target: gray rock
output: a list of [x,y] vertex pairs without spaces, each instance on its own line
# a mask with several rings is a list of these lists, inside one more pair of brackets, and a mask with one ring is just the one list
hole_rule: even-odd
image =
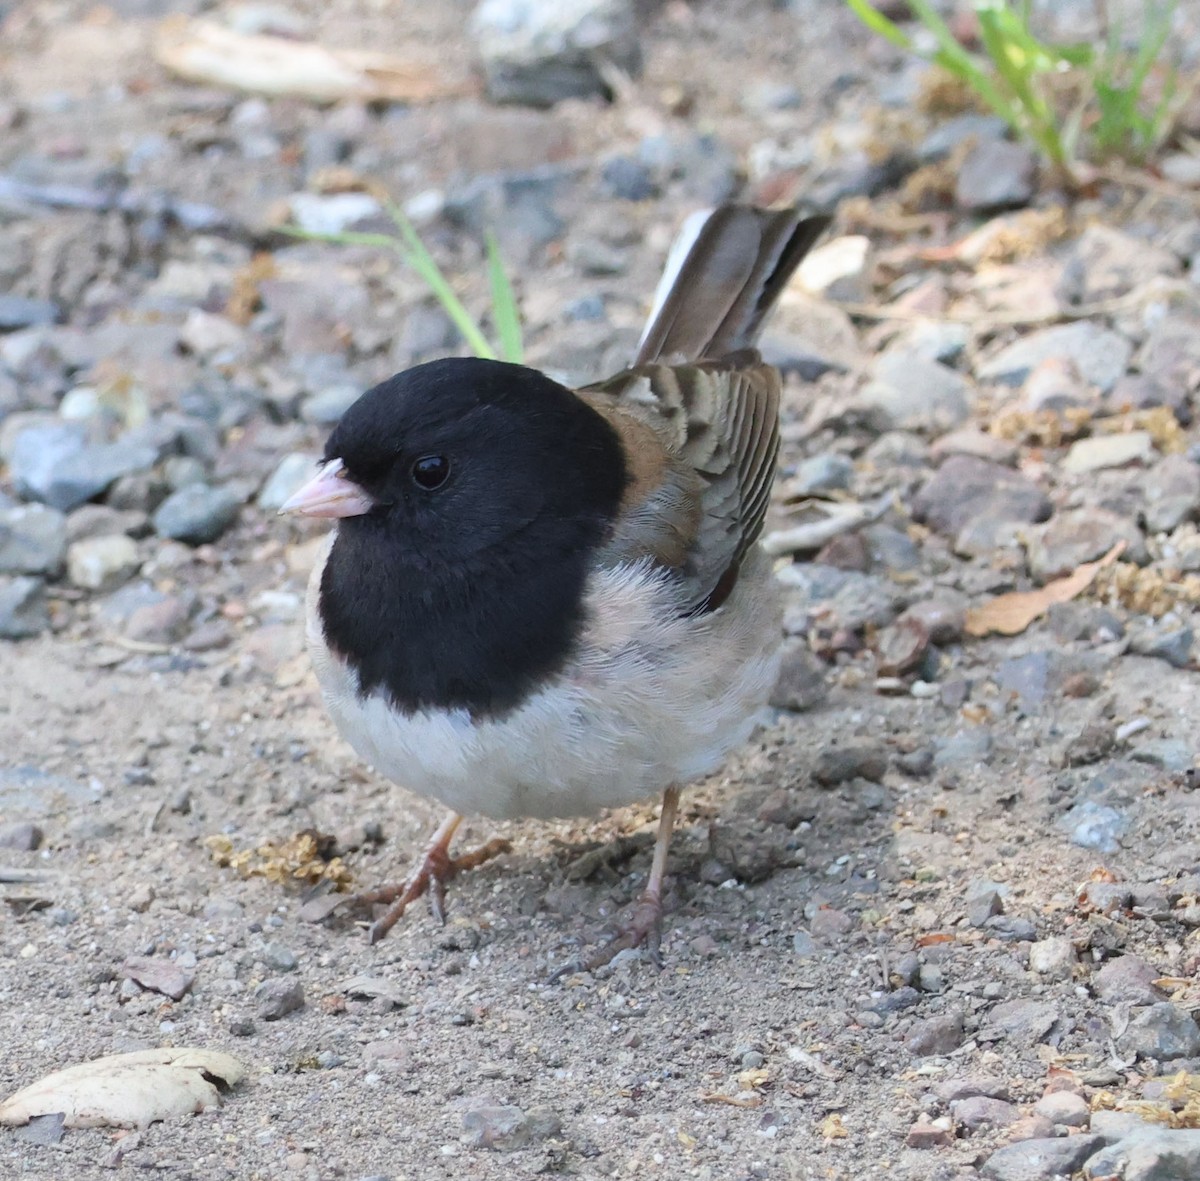
[[970,386],[967,380],[953,369],[915,354],[892,353],[881,354],[872,367],[869,381],[859,393],[859,400],[879,419],[878,428],[882,430],[898,429],[920,431],[943,432],[965,421],[970,412]]
[[1200,369],[1200,317],[1173,314],[1159,318],[1150,328],[1134,359],[1134,369],[1156,390],[1164,405],[1177,406],[1187,397],[1187,391],[1195,388],[1195,375]]
[[793,294],[798,303],[792,329],[785,330],[777,325],[769,329],[761,341],[760,351],[768,361],[786,375],[794,375],[804,382],[815,381],[828,372],[848,372],[860,363],[861,350],[854,327],[846,313],[834,304],[818,300],[798,290]]
[[793,934],[793,952],[800,957],[807,957],[817,954],[819,948],[809,932],[802,929]]
[[1010,1089],[1006,1080],[994,1077],[982,1075],[969,1076],[949,1079],[937,1086],[936,1094],[943,1102],[952,1103],[974,1097],[983,1097],[1004,1100],[1010,1099]]
[[31,822],[15,822],[0,825],[0,848],[28,852],[36,851],[41,845],[44,838],[44,833],[40,826]]
[[1140,1058],[1151,1058],[1161,1062],[1200,1055],[1200,1028],[1190,1014],[1170,1002],[1158,1002],[1141,1011],[1130,1022],[1124,1033],[1117,1039],[1119,1048],[1125,1053],[1134,1053]]
[[557,1135],[561,1130],[561,1120],[552,1112],[545,1108],[534,1108],[527,1113],[517,1106],[479,1103],[462,1111],[462,1122],[466,1140],[471,1147],[502,1151],[521,1149],[538,1140]]
[[1092,978],[1092,987],[1098,997],[1108,1005],[1153,1005],[1166,1000],[1166,994],[1154,983],[1163,973],[1136,955],[1123,955],[1118,959],[1110,960]]
[[957,1124],[972,1132],[985,1128],[1000,1128],[1010,1126],[1018,1117],[1018,1110],[1015,1105],[1002,1099],[979,1095],[953,1100],[948,1106]]
[[97,496],[123,475],[150,468],[159,456],[154,446],[130,440],[120,440],[106,444],[87,444],[81,429],[75,423],[58,426],[31,427],[16,437],[10,461],[10,472],[19,492],[28,498],[40,501],[62,511],[67,511]]
[[39,574],[54,575],[61,568],[66,548],[66,520],[62,513],[52,508],[38,504],[30,504],[0,510],[0,574]]
[[739,184],[739,164],[737,155],[713,134],[662,135],[645,137],[639,146],[638,157],[658,174],[675,181],[682,192],[704,204],[716,204],[733,196]]
[[965,764],[976,764],[986,761],[990,754],[993,742],[990,732],[980,725],[969,729],[961,730],[951,736],[934,739],[934,767],[940,769]]
[[1030,572],[1036,580],[1043,583],[1073,572],[1079,565],[1101,558],[1119,539],[1126,542],[1125,558],[1136,560],[1145,556],[1145,544],[1136,523],[1125,517],[1095,505],[1062,511],[1038,530],[1030,532],[1027,543],[1027,559]]
[[567,258],[582,274],[589,276],[608,276],[624,274],[628,269],[628,255],[624,249],[609,244],[596,237],[576,237],[569,241],[566,252]]
[[1149,765],[1173,772],[1185,772],[1194,766],[1194,749],[1191,743],[1181,739],[1162,738],[1143,741],[1132,747],[1129,756],[1132,761]]
[[[1140,1116],[1133,1112],[1100,1109],[1091,1113],[1089,1130],[1102,1137],[1107,1145],[1114,1144],[1131,1134],[1146,1128],[1147,1124]],[[1093,1175],[1097,1175],[1092,1166],[1093,1157],[1089,1159],[1088,1166]]]
[[269,1021],[277,1020],[304,1007],[305,1003],[304,993],[300,980],[276,977],[262,982],[257,988],[254,995],[258,1006],[257,1013],[263,1019]]
[[1060,821],[1059,826],[1067,832],[1072,843],[1081,847],[1107,853],[1115,852],[1119,847],[1119,838],[1129,830],[1129,820],[1115,808],[1089,799],[1071,807]]
[[987,1015],[988,1026],[1015,1039],[1028,1043],[1034,1043],[1042,1040],[1054,1026],[1058,1019],[1058,1012],[1054,1006],[1046,1002],[1019,999],[998,1003]]
[[292,216],[298,226],[304,231],[319,234],[339,234],[375,217],[382,212],[380,204],[376,198],[365,192],[344,192],[327,194],[305,193],[294,193],[288,200]]
[[886,747],[875,743],[849,743],[827,747],[819,753],[813,771],[813,777],[822,785],[833,786],[858,777],[878,783],[883,777],[888,767],[888,753]]
[[1058,293],[1061,299],[1070,304],[1089,303],[1119,298],[1148,283],[1156,277],[1176,275],[1181,269],[1179,260],[1171,251],[1145,238],[1136,238],[1119,230],[1097,222],[1086,228],[1067,257],[1060,281]]
[[[868,526],[862,533],[871,564],[891,572],[908,572],[918,569],[922,552],[909,535],[884,523]],[[926,619],[920,614],[919,605],[915,605],[903,614],[921,619],[928,628],[935,643],[945,642],[945,635],[939,639],[936,633],[941,624],[938,620]],[[960,610],[959,632],[961,632],[962,614]]]
[[1027,715],[1036,714],[1044,704],[1047,696],[1051,672],[1051,654],[1046,652],[1033,652],[1002,661],[997,667],[994,674],[996,683],[1003,693],[1014,695],[1022,712]]
[[1036,927],[1030,920],[1021,916],[1005,914],[994,916],[987,921],[985,929],[993,933],[999,938],[1006,941],[1033,941],[1036,937]]
[[913,1053],[920,1056],[939,1056],[951,1053],[961,1044],[963,1037],[963,1027],[962,1014],[958,1012],[950,1012],[915,1022],[906,1038],[906,1044]]
[[[523,171],[475,175],[447,192],[446,213],[448,219],[480,236],[493,227],[509,260],[528,259],[564,233],[565,223],[553,207],[556,199],[575,184],[579,174],[576,165],[550,164]],[[425,321],[418,342],[423,344],[432,337],[440,320],[443,339],[456,340],[458,333],[440,307],[425,303],[414,308],[406,319],[398,344],[401,351],[411,347],[418,315]],[[429,352],[441,352],[448,346],[441,344]]]
[[968,885],[965,896],[967,918],[971,926],[983,927],[991,917],[1003,913],[1004,909],[1003,897],[1008,891],[1008,887],[988,880],[976,880]]
[[814,708],[827,698],[826,665],[813,655],[805,642],[788,641],[782,653],[779,674],[769,702],[773,707],[794,712],[803,712]]
[[207,471],[203,462],[192,456],[170,456],[162,463],[162,474],[171,492],[193,484],[201,484],[206,481]]
[[9,332],[14,330],[55,323],[59,317],[59,310],[56,304],[51,301],[24,297],[12,294],[0,294],[0,332]]
[[470,29],[483,65],[488,95],[494,101],[545,107],[567,98],[606,95],[609,90],[597,63],[605,58],[632,76],[640,74],[641,56],[635,6],[628,0],[558,0],[553,4],[538,0],[483,0],[471,18]]
[[970,150],[961,167],[955,185],[955,201],[961,208],[969,210],[991,210],[1025,205],[1030,201],[1035,190],[1036,160],[1031,150],[1021,144],[997,139],[982,139]]
[[1139,483],[1144,500],[1143,511],[1147,530],[1151,532],[1170,532],[1186,520],[1194,519],[1200,507],[1200,466],[1183,455],[1168,455],[1148,470]]
[[[300,405],[300,416],[306,422],[321,426],[334,426],[345,412],[361,395],[362,391],[358,386],[347,383],[327,387],[305,398]],[[445,337],[445,323],[443,319],[439,324],[439,340]],[[417,355],[410,350],[409,355]]]
[[971,332],[967,325],[958,322],[929,319],[919,321],[900,335],[888,350],[945,364],[952,364],[961,356],[970,340]]
[[1180,421],[1188,422],[1191,412],[1186,386],[1170,384],[1152,375],[1136,372],[1122,376],[1109,393],[1108,400],[1111,405],[1121,407],[1127,406],[1133,409],[1160,407],[1169,407]]
[[1003,139],[1007,132],[1007,125],[1004,120],[996,116],[976,114],[965,114],[951,118],[940,124],[930,132],[917,148],[917,158],[922,163],[933,163],[945,159],[960,145],[968,141],[998,140]]
[[14,1138],[29,1144],[43,1146],[55,1145],[61,1142],[64,1136],[65,1120],[65,1112],[57,1112],[49,1114],[31,1117],[27,1124],[14,1130]]
[[1066,981],[1071,979],[1077,961],[1074,947],[1069,937],[1057,936],[1035,942],[1030,946],[1029,961],[1030,969],[1043,978],[1054,981]]
[[800,461],[794,475],[788,479],[785,486],[787,495],[798,497],[808,496],[815,493],[848,489],[855,467],[847,457],[836,453],[824,453]]
[[1021,1141],[1002,1147],[990,1156],[980,1170],[981,1176],[991,1181],[1057,1181],[1061,1178],[1069,1178],[1102,1144],[1100,1137],[1084,1134],[1060,1138],[1038,1138]]
[[870,625],[883,626],[893,619],[898,608],[896,588],[885,580],[854,571],[847,571],[817,563],[794,563],[780,571],[778,579],[788,591],[784,627],[788,634],[807,634],[812,623],[818,618],[827,626],[831,624],[855,631]]
[[1020,338],[977,367],[976,374],[979,379],[1017,386],[1022,384],[1037,365],[1049,358],[1061,358],[1072,362],[1084,380],[1107,393],[1124,373],[1132,352],[1132,346],[1123,336],[1089,321],[1079,322],[1042,329]]
[[608,194],[619,200],[639,202],[657,196],[661,191],[650,168],[643,162],[629,155],[617,155],[606,160],[601,169],[601,183]]
[[1129,628],[1129,638],[1130,650],[1137,654],[1163,660],[1173,667],[1186,669],[1191,663],[1194,634],[1191,627],[1166,617],[1162,620],[1150,622]]
[[256,953],[257,958],[273,970],[281,972],[290,972],[296,970],[298,963],[298,959],[295,953],[288,948],[276,942],[267,942]]
[[119,511],[148,514],[160,505],[169,493],[166,483],[156,472],[140,471],[121,477],[112,485],[105,498],[107,506]]
[[1059,411],[1075,407],[1095,408],[1098,401],[1097,392],[1084,381],[1073,361],[1064,357],[1047,357],[1031,370],[1022,387],[1021,405],[1030,412]]
[[1086,1099],[1081,1095],[1069,1090],[1058,1090],[1044,1095],[1034,1106],[1034,1114],[1047,1119],[1053,1124],[1076,1128],[1088,1126],[1090,1115],[1090,1108]]
[[751,85],[744,93],[742,99],[743,108],[752,113],[797,109],[804,104],[804,93],[794,85],[767,80],[762,80]]
[[0,578],[0,639],[18,639],[32,637],[44,631],[49,625],[49,618],[44,595],[44,582],[39,578],[28,576],[11,578]]
[[285,456],[264,484],[258,495],[256,503],[260,509],[269,512],[276,512],[293,493],[316,474],[319,457],[310,453],[295,452]]
[[[1191,1181],[1200,1176],[1200,1131],[1192,1129],[1174,1129],[1144,1124],[1116,1142],[1092,1156],[1086,1161],[1086,1175],[1091,1178],[1119,1177],[1126,1181]],[[1125,1114],[1105,1112],[1106,1116]]]
[[944,535],[955,536],[970,522],[985,515],[996,520],[1034,522],[1046,520],[1051,511],[1051,503],[1044,493],[1031,481],[1019,472],[973,456],[952,455],[914,496],[912,508],[915,517]]
[[813,249],[801,262],[797,274],[798,283],[812,295],[831,301],[859,303],[865,302],[869,296],[870,254],[870,240],[862,235],[845,235],[822,243]]
[[[180,331],[180,344],[196,357],[228,363],[245,351],[248,338],[247,330],[223,315],[205,311],[199,308],[191,308]],[[314,194],[303,194],[313,201],[331,200]],[[336,194],[337,197],[361,197],[365,194]]]
[[70,581],[78,587],[98,591],[111,590],[125,583],[139,571],[141,563],[136,543],[124,533],[85,539],[71,544],[67,552],[67,570]]
[[183,595],[164,596],[160,601],[144,603],[130,612],[123,628],[124,633],[128,638],[141,642],[160,644],[170,644],[178,642],[187,632],[195,601],[193,596]]
[[159,535],[195,545],[215,541],[237,518],[241,503],[240,498],[231,488],[194,484],[175,491],[158,507],[153,516],[154,529]]
[[1155,451],[1152,437],[1149,432],[1137,430],[1115,434],[1095,436],[1078,440],[1071,445],[1062,461],[1061,469],[1069,475],[1082,475],[1101,470],[1122,467],[1135,463],[1147,463],[1154,457]]
[[120,510],[105,504],[85,504],[74,510],[66,520],[66,539],[68,543],[91,537],[103,536],[123,533],[133,537],[144,537],[150,533],[149,519],[145,513],[135,510]]

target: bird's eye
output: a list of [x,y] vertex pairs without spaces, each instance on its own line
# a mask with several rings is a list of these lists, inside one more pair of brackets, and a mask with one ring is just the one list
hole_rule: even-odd
[[436,490],[444,484],[450,473],[450,464],[448,459],[441,455],[426,455],[415,460],[412,466],[411,473],[414,482],[421,488],[427,491]]

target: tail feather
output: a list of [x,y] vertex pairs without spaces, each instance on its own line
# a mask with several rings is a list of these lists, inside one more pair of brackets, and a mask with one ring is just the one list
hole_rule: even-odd
[[672,362],[717,358],[753,346],[764,320],[798,265],[830,222],[826,216],[804,216],[795,209],[772,211],[745,205],[728,204],[689,218],[672,248],[636,358],[638,365],[660,360]]

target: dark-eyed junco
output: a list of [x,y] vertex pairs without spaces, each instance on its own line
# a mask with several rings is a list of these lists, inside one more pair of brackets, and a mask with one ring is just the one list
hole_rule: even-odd
[[633,367],[607,380],[573,391],[528,367],[459,357],[416,366],[371,389],[349,408],[329,438],[320,470],[280,511],[339,519],[309,584],[307,641],[327,707],[340,733],[361,757],[394,782],[451,808],[406,884],[361,897],[392,905],[369,929],[372,942],[386,934],[410,902],[428,890],[439,914],[444,882],[465,864],[476,864],[497,848],[452,860],[448,847],[464,813],[510,818],[586,815],[664,793],[659,833],[644,894],[615,938],[583,964],[597,967],[625,948],[645,944],[658,957],[665,863],[681,785],[713,772],[751,733],[775,680],[781,628],[768,560],[755,545],[768,505],[778,449],[779,376],[752,348],[763,320],[827,219],[729,204],[689,223],[673,250]]

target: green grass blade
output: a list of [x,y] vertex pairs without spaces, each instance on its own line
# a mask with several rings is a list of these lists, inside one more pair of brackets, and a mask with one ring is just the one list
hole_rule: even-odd
[[486,359],[497,359],[496,353],[479,325],[459,299],[404,211],[392,202],[386,202],[385,209],[399,230],[405,253],[405,260],[424,281],[475,354]]
[[1019,130],[1016,113],[1011,102],[995,85],[977,58],[962,47],[949,28],[928,0],[908,0],[911,9],[936,39],[938,48],[931,60],[967,83],[994,112]]
[[913,47],[911,40],[897,25],[867,2],[867,0],[845,0],[848,6],[866,27],[882,36],[896,47],[912,51]]
[[340,245],[359,245],[392,250],[404,257],[405,252],[401,244],[394,236],[383,234],[349,231],[325,232],[308,230],[295,226],[279,226],[276,231],[286,236],[306,241],[325,242]]
[[504,266],[494,234],[489,230],[485,236],[488,268],[492,299],[494,324],[500,347],[502,359],[518,364],[523,363],[523,346],[520,313],[510,280]]

